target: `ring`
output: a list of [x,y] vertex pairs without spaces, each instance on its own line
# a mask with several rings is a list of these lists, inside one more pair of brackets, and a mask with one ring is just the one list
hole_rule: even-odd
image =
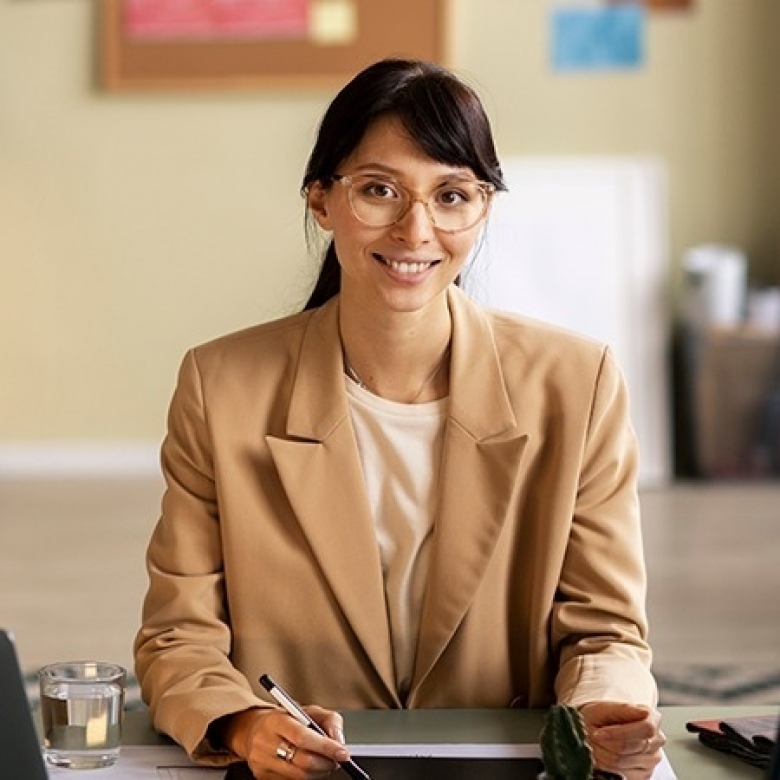
[[276,749],[276,756],[282,760],[291,763],[295,755],[297,748],[283,740]]

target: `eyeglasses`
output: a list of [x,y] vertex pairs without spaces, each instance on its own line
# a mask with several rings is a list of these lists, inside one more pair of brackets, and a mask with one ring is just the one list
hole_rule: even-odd
[[469,178],[455,178],[441,185],[426,198],[419,198],[394,179],[370,174],[354,176],[334,174],[332,179],[345,187],[353,214],[361,222],[372,227],[388,227],[401,221],[417,201],[423,204],[434,227],[446,233],[457,233],[473,227],[485,217],[495,188],[492,184]]

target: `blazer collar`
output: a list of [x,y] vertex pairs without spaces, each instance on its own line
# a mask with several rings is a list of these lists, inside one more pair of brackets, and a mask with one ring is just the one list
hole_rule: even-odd
[[453,325],[449,412],[451,419],[476,441],[486,440],[514,430],[516,426],[516,420],[509,401],[492,328],[486,312],[470,300],[459,288],[452,286],[448,292],[448,299]]
[[303,337],[288,415],[287,432],[290,437],[324,442],[348,414],[347,398],[344,391],[343,358],[339,328],[339,302],[337,296],[312,312]]
[[[460,290],[452,285],[448,292],[448,301],[452,316],[453,326],[451,357],[451,390],[449,412],[450,418],[476,441],[492,438],[515,429],[517,423],[509,401],[492,331],[487,314]],[[338,297],[312,313],[302,342],[288,418],[288,433],[291,437],[323,441],[348,414],[347,400],[344,391],[343,360],[338,321]]]

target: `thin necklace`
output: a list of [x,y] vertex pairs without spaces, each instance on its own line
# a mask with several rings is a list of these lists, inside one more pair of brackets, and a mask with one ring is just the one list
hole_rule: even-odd
[[[450,353],[450,345],[448,344],[441,357],[431,373],[424,381],[415,395],[409,403],[415,403],[420,398],[424,391],[429,385],[440,373]],[[369,386],[361,378],[349,361],[344,350],[343,355],[345,372],[349,378],[353,380],[359,387],[369,392],[373,392]]]

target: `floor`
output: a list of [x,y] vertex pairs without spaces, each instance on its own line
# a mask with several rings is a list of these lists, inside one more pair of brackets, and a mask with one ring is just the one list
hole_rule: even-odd
[[[697,676],[711,687],[721,678],[724,695],[742,701],[780,703],[780,482],[727,485],[692,483],[642,493],[646,554],[650,585],[648,606],[656,667],[669,703],[696,703]],[[0,480],[0,626],[12,628],[25,670],[33,670],[50,661],[81,657],[99,657],[132,667],[131,647],[146,582],[143,558],[146,543],[158,512],[161,486],[157,479],[76,480],[66,481]]]

